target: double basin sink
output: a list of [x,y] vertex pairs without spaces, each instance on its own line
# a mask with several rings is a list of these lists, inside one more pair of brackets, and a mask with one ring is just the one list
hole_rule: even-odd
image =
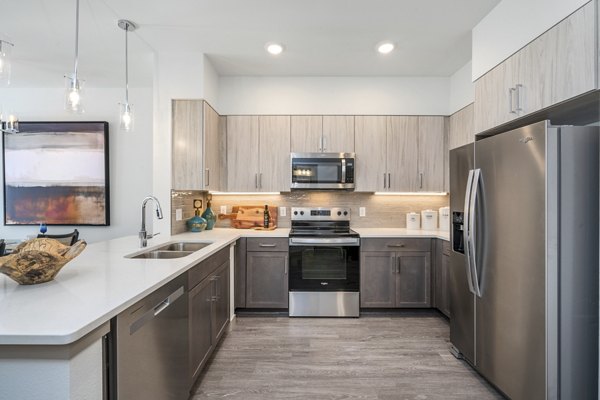
[[152,249],[135,255],[126,256],[126,258],[139,259],[173,259],[187,256],[212,244],[214,242],[176,242],[172,243],[169,243],[157,248]]

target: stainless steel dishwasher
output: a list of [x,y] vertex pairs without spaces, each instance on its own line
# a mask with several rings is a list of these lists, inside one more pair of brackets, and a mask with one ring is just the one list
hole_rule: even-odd
[[114,352],[113,373],[116,380],[112,395],[118,400],[184,400],[189,397],[188,336],[188,312],[187,275],[184,274],[154,292],[117,316],[113,321],[112,332],[116,333]]

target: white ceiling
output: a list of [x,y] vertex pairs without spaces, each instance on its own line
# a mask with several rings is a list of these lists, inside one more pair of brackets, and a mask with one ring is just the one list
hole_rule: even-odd
[[[140,26],[130,37],[131,78],[133,86],[152,83],[152,52],[202,52],[208,55],[220,75],[339,76],[449,76],[471,59],[471,29],[501,0],[192,0],[81,0],[80,69],[82,77],[93,77],[97,86],[120,86],[123,80],[124,32],[116,27],[118,18],[130,19]],[[0,0],[0,38],[8,38],[15,43],[14,53],[13,81],[16,86],[44,85],[53,86],[73,69],[75,0]],[[397,45],[397,50],[385,57],[374,51],[376,42],[392,39]],[[276,40],[285,44],[287,50],[277,58],[264,52],[264,43]]]

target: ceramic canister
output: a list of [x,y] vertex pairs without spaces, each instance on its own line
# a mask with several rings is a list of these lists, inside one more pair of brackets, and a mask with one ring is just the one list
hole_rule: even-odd
[[407,229],[411,230],[420,229],[420,216],[417,212],[411,212],[406,214],[406,221]]
[[438,212],[433,210],[424,210],[421,212],[422,220],[422,226],[421,226],[423,230],[437,230],[438,214]]
[[450,227],[450,208],[446,206],[447,207],[443,207],[439,208],[439,228],[440,230],[449,231]]

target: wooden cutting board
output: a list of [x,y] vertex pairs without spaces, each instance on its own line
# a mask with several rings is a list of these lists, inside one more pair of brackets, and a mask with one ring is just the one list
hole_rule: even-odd
[[[264,221],[264,205],[247,205],[243,206],[232,206],[232,213],[228,214],[219,214],[219,219],[223,220],[226,219],[230,219],[232,227],[239,229],[243,229],[260,228],[264,229],[263,225]],[[271,217],[268,230],[275,229],[277,225],[278,212],[278,208],[273,206],[268,207]]]

